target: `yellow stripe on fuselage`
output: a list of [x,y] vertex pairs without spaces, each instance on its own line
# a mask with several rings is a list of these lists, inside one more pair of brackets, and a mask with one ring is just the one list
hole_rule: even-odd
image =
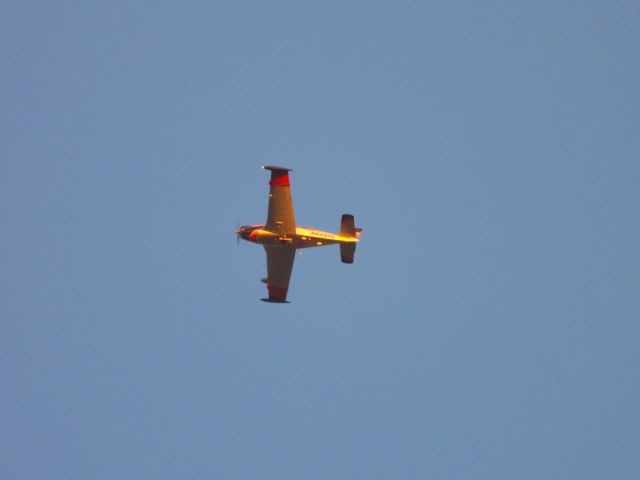
[[321,240],[325,240],[333,242],[356,242],[359,240],[351,237],[347,237],[332,233],[313,229],[309,229],[301,227],[296,227],[296,236],[301,237],[305,237],[313,239]]
[[339,243],[353,243],[358,242],[357,238],[341,236],[341,235],[328,232],[300,227],[296,227],[296,232],[294,235],[290,234],[286,235],[280,234],[263,229],[263,225],[256,225],[254,230],[250,234],[248,240],[252,241],[259,244],[268,245],[287,244],[299,248],[304,248],[334,244]]

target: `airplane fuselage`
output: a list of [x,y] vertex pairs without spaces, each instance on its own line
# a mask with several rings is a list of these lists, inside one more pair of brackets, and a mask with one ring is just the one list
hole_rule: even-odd
[[357,242],[357,238],[343,236],[323,231],[296,226],[296,234],[281,234],[264,229],[264,224],[239,227],[239,236],[245,240],[258,244],[265,245],[289,245],[298,248],[306,248],[329,245],[339,243],[353,243]]

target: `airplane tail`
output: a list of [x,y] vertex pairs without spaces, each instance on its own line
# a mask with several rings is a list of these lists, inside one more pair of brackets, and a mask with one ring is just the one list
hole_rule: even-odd
[[358,239],[363,229],[355,227],[355,223],[354,216],[350,214],[343,214],[342,216],[340,228],[340,235],[342,236],[354,238]]
[[363,229],[355,227],[355,223],[354,216],[350,214],[343,214],[342,216],[340,228],[340,235],[346,237],[355,239],[355,241],[345,242],[346,243],[340,243],[341,262],[350,264],[353,263],[356,247],[356,242],[359,237]]

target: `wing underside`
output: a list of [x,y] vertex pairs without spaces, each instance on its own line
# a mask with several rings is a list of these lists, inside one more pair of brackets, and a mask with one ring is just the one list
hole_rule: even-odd
[[285,302],[295,257],[296,248],[288,245],[276,245],[270,246],[264,245],[267,261],[267,276],[263,281],[267,284],[268,294],[268,299],[262,300],[273,302]]
[[265,229],[282,235],[295,234],[295,220],[293,204],[291,194],[289,177],[288,173],[290,169],[283,167],[265,166],[264,169],[271,171],[268,211],[267,220],[265,225]]

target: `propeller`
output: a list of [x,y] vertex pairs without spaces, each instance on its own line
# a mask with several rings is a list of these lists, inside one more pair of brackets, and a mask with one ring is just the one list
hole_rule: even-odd
[[240,240],[240,227],[238,223],[235,232],[236,236],[236,240],[237,246],[239,246]]

